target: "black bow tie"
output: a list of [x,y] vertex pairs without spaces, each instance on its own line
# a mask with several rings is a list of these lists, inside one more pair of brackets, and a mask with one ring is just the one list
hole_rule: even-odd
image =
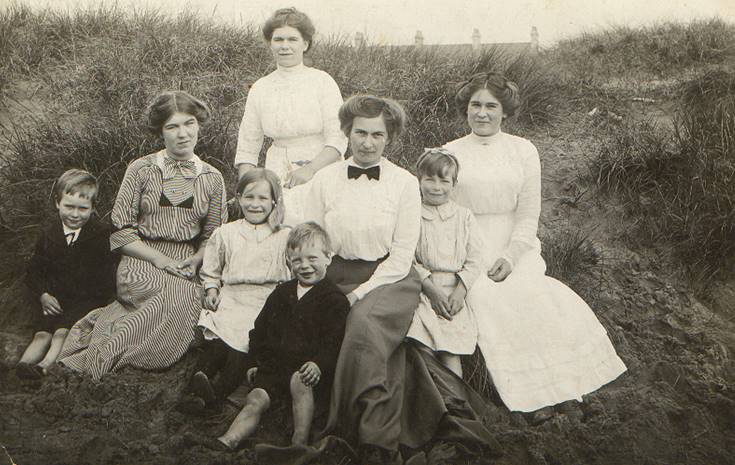
[[380,166],[377,165],[369,168],[360,168],[355,166],[349,165],[347,175],[349,179],[357,179],[364,174],[369,179],[379,180],[380,176]]

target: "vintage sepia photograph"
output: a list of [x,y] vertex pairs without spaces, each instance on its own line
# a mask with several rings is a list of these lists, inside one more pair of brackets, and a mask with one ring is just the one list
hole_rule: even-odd
[[730,0],[454,0],[0,0],[0,465],[200,465],[735,465],[735,4]]

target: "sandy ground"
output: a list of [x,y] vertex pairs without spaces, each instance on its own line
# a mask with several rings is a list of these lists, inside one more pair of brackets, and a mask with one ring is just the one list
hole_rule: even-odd
[[[628,368],[627,374],[585,398],[583,403],[536,426],[528,425],[523,417],[493,404],[486,423],[505,449],[505,456],[497,461],[481,458],[468,462],[453,458],[444,463],[492,463],[510,465],[633,464],[648,465],[723,465],[735,463],[735,364],[732,359],[735,348],[735,286],[727,283],[716,286],[706,304],[696,300],[664,248],[647,248],[637,243],[633,225],[613,199],[600,196],[577,178],[596,144],[585,129],[587,114],[580,112],[555,129],[526,135],[536,143],[542,156],[544,193],[542,232],[552,238],[554,230],[563,226],[589,231],[600,260],[590,273],[574,277],[573,287],[590,303]],[[39,382],[24,382],[17,379],[11,369],[33,332],[23,324],[24,303],[5,300],[2,304],[5,324],[0,331],[0,440],[17,464],[154,464],[255,463],[253,452],[246,450],[228,455],[183,445],[183,433],[190,430],[219,435],[238,411],[234,404],[217,416],[205,418],[186,417],[172,408],[192,368],[194,357],[191,353],[171,369],[158,373],[124,370],[96,383],[60,368]],[[290,435],[284,408],[269,413],[257,435],[259,439],[284,444]],[[335,454],[318,463],[347,465],[350,461]]]

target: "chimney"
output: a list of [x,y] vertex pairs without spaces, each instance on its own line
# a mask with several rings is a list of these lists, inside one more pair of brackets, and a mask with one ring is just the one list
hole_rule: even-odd
[[354,42],[354,47],[357,48],[363,47],[365,45],[365,41],[363,33],[359,31],[355,33]]
[[532,26],[531,33],[531,37],[530,48],[531,54],[538,54],[539,50],[539,35],[536,26]]
[[416,32],[415,39],[415,46],[418,47],[422,47],[424,44],[424,38],[421,30],[417,30]]
[[476,52],[480,50],[481,44],[480,39],[481,41],[481,36],[479,30],[476,28],[473,29],[472,38],[472,50]]

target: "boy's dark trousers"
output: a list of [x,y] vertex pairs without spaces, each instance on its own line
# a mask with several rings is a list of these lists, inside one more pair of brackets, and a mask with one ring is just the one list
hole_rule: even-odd
[[[220,339],[213,339],[205,342],[195,368],[195,372],[202,371],[210,380],[217,399],[221,401],[225,399],[240,386],[245,379],[248,365],[249,355],[246,353],[238,351],[228,346],[225,342]],[[218,373],[219,377],[215,378]]]

